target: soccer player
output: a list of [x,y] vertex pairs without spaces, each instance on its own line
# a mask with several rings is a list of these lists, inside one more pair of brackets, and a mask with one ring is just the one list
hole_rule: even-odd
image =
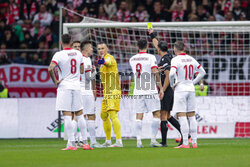
[[[97,45],[98,54],[102,57],[100,58],[102,59],[98,60],[98,64],[101,65],[100,70],[100,75],[103,88],[103,96],[101,112],[101,117],[103,121],[104,130],[106,135],[106,140],[104,144],[101,146],[106,147],[123,147],[123,145],[121,137],[121,131],[120,122],[118,118],[117,112],[119,111],[121,94],[120,80],[116,61],[113,56],[108,53],[108,49],[107,45],[103,42],[102,42]],[[116,136],[116,143],[112,145],[111,140],[111,124],[110,120],[112,121],[113,129]]]
[[[134,91],[134,108],[137,107],[136,114],[136,121],[137,147],[139,148],[143,147],[141,139],[143,114],[147,112],[153,112],[152,130],[152,134],[150,146],[153,147],[160,147],[161,145],[156,141],[156,137],[160,123],[160,99],[162,99],[164,95],[163,88],[161,83],[155,56],[147,53],[148,45],[147,40],[141,39],[137,42],[137,46],[139,50],[139,53],[130,58],[130,64],[132,68],[134,75],[135,84]],[[160,89],[160,92],[158,96],[157,84]]]
[[[183,144],[174,148],[190,148],[188,141],[188,133],[190,133],[192,140],[192,147],[197,149],[197,122],[195,116],[195,90],[194,85],[199,82],[206,73],[202,66],[192,57],[185,53],[185,46],[183,42],[177,41],[174,45],[174,51],[177,56],[171,60],[171,68],[169,76],[170,85],[174,90],[174,100],[173,111],[177,113],[181,127],[181,131],[183,136]],[[195,71],[199,73],[194,80],[194,75]],[[176,83],[174,82],[175,78],[177,81]],[[188,122],[189,119],[189,124]]]
[[[168,51],[168,43],[163,41],[159,42],[156,38],[156,34],[154,33],[153,29],[149,29],[149,34],[158,53],[161,57],[161,59],[158,65],[159,67],[162,85],[163,85],[164,96],[162,100],[161,101],[161,122],[162,146],[165,147],[167,146],[167,137],[168,125],[168,121],[180,132],[181,136],[182,136],[179,123],[175,118],[171,116],[170,111],[172,110],[173,104],[173,97],[174,93],[172,88],[170,87],[169,82],[169,75],[171,64],[171,60],[173,57]],[[181,141],[180,146],[182,143],[182,139]]]
[[85,73],[81,75],[81,84],[82,98],[83,102],[84,112],[87,116],[87,126],[89,131],[91,147],[94,148],[101,148],[101,145],[96,141],[95,124],[95,117],[96,119],[95,110],[96,93],[95,84],[96,70],[95,66],[92,66],[91,58],[90,57],[93,53],[93,49],[92,45],[90,41],[85,41],[81,43],[81,48],[83,56],[84,68]]
[[[78,50],[74,50],[70,48],[72,43],[70,34],[63,34],[62,37],[62,43],[63,50],[55,53],[49,66],[48,71],[52,80],[56,86],[58,86],[57,90],[56,107],[56,111],[62,111],[64,118],[64,126],[67,133],[68,137],[67,147],[62,150],[77,150],[74,135],[72,120],[72,112],[75,112],[77,120],[78,126],[82,134],[85,132],[83,130],[86,123],[83,114],[82,109],[83,109],[81,96],[80,77],[80,73],[82,74],[84,71],[84,67],[82,63],[83,58],[82,54]],[[57,65],[59,69],[59,80],[56,79],[53,70]]]

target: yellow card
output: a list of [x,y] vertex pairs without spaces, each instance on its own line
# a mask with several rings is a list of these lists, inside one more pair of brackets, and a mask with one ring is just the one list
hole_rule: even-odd
[[152,22],[151,22],[147,23],[148,30],[149,29],[153,29],[153,27]]

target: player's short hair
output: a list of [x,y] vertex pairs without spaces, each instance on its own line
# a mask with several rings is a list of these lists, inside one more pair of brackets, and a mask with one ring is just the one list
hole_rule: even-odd
[[72,45],[76,43],[82,44],[81,43],[79,40],[76,40],[72,42]]
[[158,48],[163,52],[168,52],[168,43],[165,41],[160,41],[158,44]]
[[84,50],[86,46],[86,45],[91,44],[92,44],[91,41],[83,41],[81,44],[81,50]]
[[98,43],[97,46],[103,44],[107,45],[106,44],[106,43],[102,41]]
[[179,51],[184,51],[185,50],[185,46],[184,42],[180,41],[176,41],[174,44],[174,47]]
[[137,41],[137,45],[140,50],[146,49],[148,44],[146,39],[141,39]]
[[71,40],[71,35],[67,34],[63,34],[61,38],[62,39],[62,43],[65,44],[70,44]]

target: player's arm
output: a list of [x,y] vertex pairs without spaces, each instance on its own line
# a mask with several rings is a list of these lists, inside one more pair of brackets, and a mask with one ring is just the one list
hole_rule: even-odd
[[57,65],[55,61],[51,61],[50,66],[49,64],[48,71],[50,76],[53,82],[56,86],[58,86],[62,80],[58,81],[55,76],[54,73],[53,69],[54,71],[54,69]]
[[156,83],[157,85],[160,89],[160,99],[162,99],[164,95],[163,86],[162,88],[161,80],[158,69],[155,67],[153,68],[152,69],[152,73],[154,74]]
[[154,46],[158,51],[158,43],[159,43],[156,37],[156,35],[153,30],[154,29],[149,29],[149,33],[150,37],[152,40]]
[[95,79],[91,80],[91,81],[93,93],[95,99],[95,101],[97,97],[96,86],[96,80]]
[[96,71],[95,66],[92,66],[92,70],[87,70],[85,71],[86,75],[85,75],[87,80],[91,80],[95,79],[96,75]]
[[206,73],[204,69],[201,65],[198,65],[197,69],[196,70],[198,73],[197,77],[193,80],[193,84],[195,85],[195,84],[199,83],[200,80],[204,77]]
[[174,64],[173,58],[171,62],[172,65],[170,69],[169,76],[169,82],[171,87],[173,88],[175,86],[174,82],[175,76],[177,70],[177,66],[175,65]]
[[167,88],[168,87],[170,82],[169,81],[169,75],[170,71],[169,70],[165,70],[164,73],[166,77],[165,78],[163,88],[164,93],[165,92]]
[[83,74],[84,72],[84,63],[81,63],[80,68],[80,74]]

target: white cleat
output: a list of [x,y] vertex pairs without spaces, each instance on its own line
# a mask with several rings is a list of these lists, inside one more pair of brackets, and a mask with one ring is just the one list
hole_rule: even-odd
[[100,143],[96,142],[96,143],[90,145],[90,147],[95,148],[103,148],[103,147]]
[[112,146],[111,145],[111,143],[106,142],[101,145],[103,149],[104,148]]
[[116,141],[116,143],[108,147],[117,147],[122,148],[123,146],[123,144],[121,143],[117,143]]
[[150,147],[162,147],[162,145],[156,141],[155,142],[151,142],[150,145]]
[[144,147],[141,143],[137,143],[137,146],[135,147],[139,148],[143,148]]

